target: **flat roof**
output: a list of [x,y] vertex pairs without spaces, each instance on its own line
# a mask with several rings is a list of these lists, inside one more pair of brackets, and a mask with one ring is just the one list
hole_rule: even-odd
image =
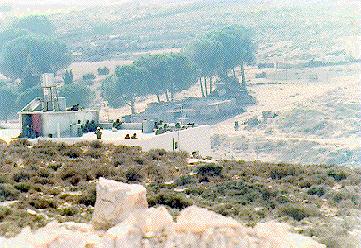
[[68,110],[70,111],[21,111],[17,113],[19,114],[66,114],[70,113],[85,112],[99,112],[98,110],[90,109],[82,109],[84,110],[72,111]]

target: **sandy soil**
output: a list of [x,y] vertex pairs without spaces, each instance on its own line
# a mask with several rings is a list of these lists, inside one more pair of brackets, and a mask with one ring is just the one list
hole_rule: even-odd
[[[360,140],[361,128],[360,120],[361,115],[360,80],[360,64],[350,66],[328,67],[314,69],[306,69],[297,74],[290,71],[276,72],[280,74],[289,73],[288,80],[253,79],[249,87],[250,93],[257,98],[257,104],[249,107],[245,113],[214,126],[213,130],[215,135],[213,143],[213,149],[217,157],[242,159],[246,160],[253,159],[268,161],[301,163],[308,164],[317,163],[357,165],[361,164],[360,159],[360,152],[361,144]],[[262,111],[272,111],[279,115],[275,118],[263,119]],[[256,118],[261,122],[257,125],[242,124],[251,118]],[[239,132],[234,130],[234,121],[239,121],[241,125]],[[318,75],[318,80],[311,79],[305,80],[308,75]],[[297,80],[296,76],[302,78]]]

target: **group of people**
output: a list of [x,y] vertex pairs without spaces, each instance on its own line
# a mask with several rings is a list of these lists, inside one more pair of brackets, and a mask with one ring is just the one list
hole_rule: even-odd
[[134,132],[132,136],[129,135],[131,134],[126,134],[125,139],[137,139],[137,134],[135,133]]
[[[88,119],[84,125],[82,125],[83,134],[84,133],[91,132],[95,132],[97,129],[97,125],[94,120],[90,121]],[[80,125],[79,121],[78,122]]]

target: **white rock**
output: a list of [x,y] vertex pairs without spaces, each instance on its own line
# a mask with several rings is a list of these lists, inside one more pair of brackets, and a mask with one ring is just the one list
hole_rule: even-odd
[[148,205],[146,199],[146,190],[143,186],[134,184],[127,184],[110,180],[107,180],[103,178],[100,178],[96,188],[97,192],[95,207],[93,216],[92,223],[95,229],[107,229],[121,222],[127,218],[130,213],[137,209],[146,209]]
[[[290,232],[290,225],[273,222],[262,223],[253,228],[246,227],[231,218],[222,216],[211,211],[192,206],[182,210],[175,223],[165,207],[147,209],[147,204],[145,196],[145,188],[139,185],[131,185],[108,180],[100,179],[97,188],[97,199],[93,221],[94,225],[78,223],[51,223],[33,233],[29,228],[25,228],[17,237],[9,239],[0,239],[0,248],[137,248],[242,248],[325,248],[311,238]],[[110,227],[107,231],[94,229],[94,227]]]
[[225,217],[221,215],[215,213],[211,211],[194,206],[191,206],[181,211],[181,212],[177,219],[177,223],[175,227],[177,231],[185,231],[198,232],[202,232],[209,228],[228,227],[239,227],[242,225],[235,220],[229,217]]

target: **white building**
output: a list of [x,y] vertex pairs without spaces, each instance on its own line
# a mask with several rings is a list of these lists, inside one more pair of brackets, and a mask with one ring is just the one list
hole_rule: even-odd
[[55,82],[53,74],[44,74],[42,80],[42,86],[44,94],[43,98],[36,98],[27,105],[19,112],[21,127],[22,137],[26,138],[49,137],[49,138],[54,137],[60,138],[65,137],[74,137],[78,136],[78,131],[81,125],[89,121],[89,122],[93,121],[97,125],[99,122],[99,112],[96,110],[82,109],[78,108],[67,109],[66,104],[66,99],[63,97],[58,97],[57,88],[58,86]]
[[[158,135],[154,132],[149,133],[145,133],[140,129],[127,129],[115,131],[107,130],[102,130],[102,137],[101,141],[104,143],[117,145],[141,147],[143,151],[148,151],[152,149],[164,149],[167,151],[183,151],[191,154],[195,152],[202,156],[212,156],[211,145],[211,126],[203,125],[201,126],[189,127],[185,129],[177,131],[163,133]],[[63,142],[70,145],[80,142],[96,140],[96,135],[93,133],[85,133],[82,137],[76,138],[61,138],[59,139],[55,138],[51,139],[47,138],[41,138],[36,140],[49,140]],[[125,139],[125,137],[128,133],[131,137],[135,132],[138,139]]]

